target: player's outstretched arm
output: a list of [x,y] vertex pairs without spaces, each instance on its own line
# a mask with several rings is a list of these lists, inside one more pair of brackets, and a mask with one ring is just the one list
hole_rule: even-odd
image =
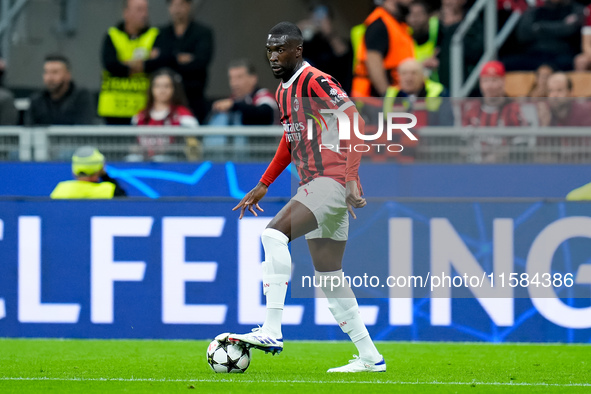
[[240,214],[239,219],[242,219],[247,208],[254,216],[258,216],[254,208],[261,212],[265,212],[258,204],[260,200],[264,197],[267,192],[268,187],[263,182],[259,182],[251,191],[247,193],[237,206],[233,207],[233,211],[240,209]]

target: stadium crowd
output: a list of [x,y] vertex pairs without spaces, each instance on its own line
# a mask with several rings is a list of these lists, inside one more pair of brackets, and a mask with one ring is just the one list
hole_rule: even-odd
[[[498,0],[499,30],[513,12],[523,13],[516,28],[498,53],[498,60],[490,61],[478,70],[479,83],[468,99],[456,100],[449,98],[452,39],[474,0],[375,0],[375,8],[360,25],[337,28],[332,8],[319,2],[311,7],[308,17],[298,23],[304,36],[304,57],[311,64],[334,76],[351,96],[358,98],[384,98],[382,111],[401,110],[414,112],[418,120],[417,127],[461,125],[466,127],[541,126],[591,126],[591,105],[574,98],[591,95],[591,6],[576,0],[537,0],[534,6],[523,0]],[[107,30],[100,50],[103,72],[97,101],[87,90],[79,88],[72,79],[67,54],[48,54],[43,67],[44,90],[32,94],[30,108],[20,121],[26,125],[87,125],[94,124],[198,127],[206,124],[220,126],[278,124],[278,111],[273,92],[259,85],[257,72],[249,59],[235,59],[228,67],[228,83],[232,93],[230,97],[213,99],[205,96],[209,67],[215,50],[212,29],[193,19],[192,0],[167,0],[170,23],[162,27],[149,26],[148,0],[126,0],[121,21]],[[484,23],[481,15],[467,31],[464,41],[464,67],[466,76],[476,67],[484,52]],[[161,157],[172,140],[167,137],[150,136],[138,139],[138,152],[130,154],[129,160]],[[20,123],[12,94],[6,87],[0,87],[0,125],[12,125]],[[228,141],[222,137],[209,137],[203,145],[223,145]],[[498,138],[485,143],[493,146],[514,143],[507,139]],[[412,146],[403,156],[400,161],[413,161]],[[341,28],[350,30],[350,38],[339,35]],[[0,59],[0,76],[6,65]],[[496,160],[491,156],[483,161]]]

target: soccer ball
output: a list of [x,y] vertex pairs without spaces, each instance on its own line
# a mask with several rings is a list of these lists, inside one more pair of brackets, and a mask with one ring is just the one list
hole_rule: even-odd
[[215,373],[244,373],[249,366],[250,362],[250,350],[243,346],[231,343],[228,339],[229,332],[217,336],[209,345],[207,351],[207,359],[208,363]]

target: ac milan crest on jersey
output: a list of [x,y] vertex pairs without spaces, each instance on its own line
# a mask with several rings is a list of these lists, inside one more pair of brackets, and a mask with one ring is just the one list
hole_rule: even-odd
[[296,96],[293,101],[294,109],[295,111],[299,111],[300,107],[300,105],[299,101]]

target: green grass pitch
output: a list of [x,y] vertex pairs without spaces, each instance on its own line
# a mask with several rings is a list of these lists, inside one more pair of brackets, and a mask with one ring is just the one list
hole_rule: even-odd
[[47,392],[63,393],[68,392],[139,392],[260,393],[264,392],[333,393],[385,393],[400,392],[409,393],[438,392],[451,393],[504,392],[543,393],[574,392],[591,392],[591,345],[443,343],[378,342],[378,347],[385,357],[388,367],[386,373],[342,374],[326,374],[326,369],[347,363],[356,349],[349,342],[286,342],[284,353],[274,356],[253,350],[251,365],[245,374],[216,374],[208,367],[205,354],[208,341],[70,340],[0,339],[0,393]]

